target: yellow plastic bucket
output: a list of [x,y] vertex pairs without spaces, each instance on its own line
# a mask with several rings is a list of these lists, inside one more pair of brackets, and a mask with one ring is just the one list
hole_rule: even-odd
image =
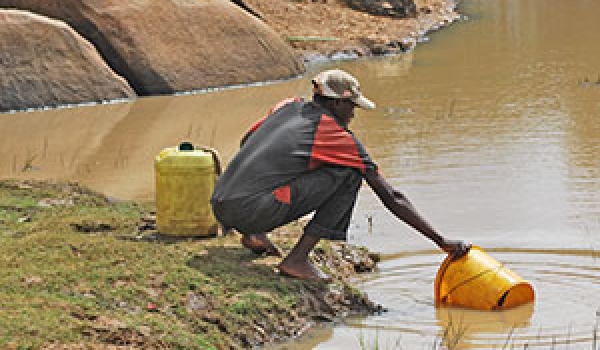
[[449,255],[443,262],[438,271],[435,282],[435,299],[436,307],[443,306],[451,306],[462,307],[480,310],[499,310],[511,308],[534,301],[534,290],[530,283],[525,280],[486,253],[479,246],[473,246],[467,255],[453,262]]
[[210,198],[213,192],[216,179],[220,172],[220,163],[216,151],[208,148],[196,148],[192,144],[185,142],[178,147],[173,147],[162,150],[155,160],[156,190],[156,215],[158,231],[162,234],[174,236],[215,236],[218,231],[218,224],[214,216],[210,202]]

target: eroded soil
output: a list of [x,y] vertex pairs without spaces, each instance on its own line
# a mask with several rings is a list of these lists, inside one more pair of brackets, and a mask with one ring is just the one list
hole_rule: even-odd
[[[382,308],[351,285],[353,275],[375,269],[377,257],[362,248],[324,242],[315,249],[313,260],[337,278],[329,285],[283,277],[276,272],[277,258],[256,255],[240,246],[238,234],[201,239],[171,239],[155,231],[153,204],[115,201],[76,184],[26,181],[0,181],[0,304],[3,316],[0,320],[0,348],[104,349],[122,347],[147,349],[185,348],[228,349],[245,348],[296,337],[320,322],[329,322],[349,315],[381,312]],[[304,223],[298,222],[279,229],[272,237],[287,252],[295,242]]]

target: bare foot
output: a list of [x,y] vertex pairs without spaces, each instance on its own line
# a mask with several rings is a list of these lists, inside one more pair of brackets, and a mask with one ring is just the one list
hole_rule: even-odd
[[313,265],[309,260],[296,261],[292,261],[285,259],[278,267],[281,274],[287,276],[302,279],[306,279],[320,281],[326,283],[330,283],[332,280],[331,276],[326,274],[318,268]]
[[274,256],[281,257],[282,253],[280,249],[273,243],[269,240],[266,234],[262,233],[263,234],[247,234],[242,236],[241,242],[243,246],[249,249],[256,254],[261,254],[265,253],[270,256]]

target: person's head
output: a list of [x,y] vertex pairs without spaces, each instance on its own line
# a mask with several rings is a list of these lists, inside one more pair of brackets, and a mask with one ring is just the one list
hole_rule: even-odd
[[365,109],[371,109],[375,108],[375,104],[361,94],[359,82],[353,76],[346,72],[338,69],[322,71],[311,80],[314,88],[314,94],[313,101],[330,110],[334,115],[347,123],[351,120],[354,115],[354,108],[359,107]]

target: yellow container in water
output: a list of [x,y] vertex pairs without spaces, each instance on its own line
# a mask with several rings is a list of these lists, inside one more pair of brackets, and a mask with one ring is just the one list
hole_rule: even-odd
[[435,284],[435,298],[436,306],[454,306],[482,310],[498,310],[511,308],[534,301],[534,291],[530,283],[525,280],[486,253],[480,247],[472,246],[468,254],[453,262],[450,256],[445,259],[437,273]]
[[216,179],[221,170],[216,151],[208,148],[200,149],[196,148],[190,143],[184,142],[178,147],[169,148],[162,150],[155,160],[156,190],[156,213],[157,227],[160,233],[175,236],[215,236],[218,231],[218,225],[213,213],[210,203],[210,198],[213,192]]

